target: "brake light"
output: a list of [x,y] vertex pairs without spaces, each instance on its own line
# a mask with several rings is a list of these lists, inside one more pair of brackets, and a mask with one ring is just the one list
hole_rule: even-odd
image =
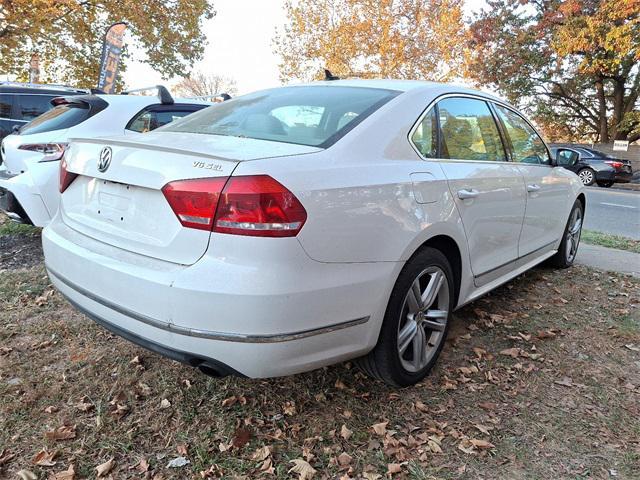
[[170,182],[162,188],[162,192],[182,225],[186,227],[211,231],[219,198],[227,179],[226,177],[184,180]]
[[213,229],[215,232],[239,235],[270,237],[291,237],[296,235],[305,223],[307,216],[305,209],[292,192],[268,175],[246,176],[231,177],[222,193],[218,207]]
[[269,237],[289,237],[297,235],[307,219],[306,210],[292,192],[268,175],[255,175],[226,178],[214,178],[173,181],[164,186],[162,190],[169,204],[181,223],[185,227],[237,235]]
[[606,161],[603,163],[605,163],[611,166],[615,169],[617,170],[621,169],[624,165],[622,162],[616,161]]
[[42,154],[44,156],[38,162],[47,162],[60,160],[62,158],[67,147],[67,143],[43,143],[41,144],[23,144],[18,147],[19,150],[34,151]]
[[66,161],[63,156],[60,164],[59,173],[59,189],[60,193],[63,193],[75,179],[79,175],[76,173],[72,173],[67,170],[67,165]]

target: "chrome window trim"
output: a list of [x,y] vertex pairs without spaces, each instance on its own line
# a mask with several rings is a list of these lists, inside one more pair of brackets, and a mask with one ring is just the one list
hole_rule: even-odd
[[[464,162],[502,164],[506,163],[511,164],[516,164],[521,162],[503,161],[480,160],[458,159],[449,159],[436,157],[432,158],[423,156],[412,140],[413,135],[423,120],[431,111],[438,102],[447,98],[469,98],[499,105],[512,111],[524,119],[527,124],[531,127],[541,140],[547,150],[551,163],[553,158],[548,146],[536,128],[527,119],[523,114],[513,107],[499,100],[481,94],[463,93],[457,93],[453,92],[443,94],[433,99],[421,114],[411,128],[407,136],[407,139],[412,148],[421,159],[427,161],[456,162]],[[550,164],[524,164],[527,165],[545,167],[554,167]],[[505,149],[507,145],[502,145]],[[499,129],[499,125],[495,127]]]
[[79,294],[124,316],[141,322],[152,327],[171,332],[176,334],[212,340],[225,341],[241,343],[277,343],[291,341],[336,331],[366,323],[370,317],[368,316],[313,329],[276,334],[248,334],[221,332],[184,327],[163,321],[138,313],[102,298],[74,283],[45,265],[48,274]]

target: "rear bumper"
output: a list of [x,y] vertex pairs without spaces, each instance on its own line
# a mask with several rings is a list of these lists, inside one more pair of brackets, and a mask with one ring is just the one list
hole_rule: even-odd
[[8,174],[6,171],[0,171],[0,209],[5,212],[13,219],[41,227],[45,226],[51,218],[42,198],[37,189],[34,185],[28,173],[24,173],[17,175]]
[[[213,248],[195,264],[188,267],[150,259],[103,244],[72,230],[60,221],[58,216],[44,231],[43,240],[46,262],[52,283],[76,306],[100,324],[120,335],[151,350],[209,372],[235,373],[252,377],[268,377],[292,374],[313,369],[364,354],[374,347],[397,265],[393,263],[359,264],[322,264],[307,257],[296,239],[268,239],[244,238],[221,235],[212,237]],[[215,256],[217,250],[229,252],[226,256]]]
[[608,181],[618,183],[627,183],[631,181],[633,177],[633,172],[626,172],[616,171],[612,169],[610,170],[605,170],[596,172],[596,181]]

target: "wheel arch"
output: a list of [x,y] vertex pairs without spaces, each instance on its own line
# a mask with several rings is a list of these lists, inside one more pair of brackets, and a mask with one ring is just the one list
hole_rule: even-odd
[[462,252],[459,246],[453,237],[445,234],[438,234],[431,237],[426,240],[416,248],[411,257],[412,258],[425,248],[433,248],[440,251],[449,260],[454,276],[454,305],[457,305],[460,293],[462,274]]

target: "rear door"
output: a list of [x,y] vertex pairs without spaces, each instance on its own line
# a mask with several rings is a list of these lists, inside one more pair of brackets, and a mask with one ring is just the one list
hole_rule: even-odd
[[494,106],[504,130],[511,159],[524,176],[526,192],[526,209],[519,244],[519,256],[524,257],[553,249],[561,235],[567,218],[564,218],[570,179],[556,171],[552,165],[550,153],[541,138],[532,126],[518,113],[504,106],[495,104]]
[[[0,141],[8,135],[12,133],[13,126],[17,123],[12,119],[13,99],[13,94],[0,94]],[[0,150],[0,160],[2,160],[2,153]]]
[[518,241],[525,211],[525,193],[522,175],[516,166],[508,162],[500,134],[489,105],[482,99],[465,96],[444,98],[437,103],[437,108],[440,133],[440,154],[442,165],[464,226],[468,242],[470,259],[476,285],[486,284],[504,273],[502,268],[509,268],[509,264],[518,258]]

